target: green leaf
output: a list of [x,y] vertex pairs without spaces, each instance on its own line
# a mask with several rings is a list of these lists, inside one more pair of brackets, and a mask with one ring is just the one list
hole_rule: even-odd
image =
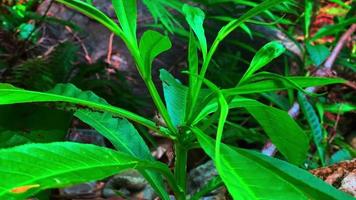
[[228,96],[245,94],[249,94],[267,92],[278,91],[290,89],[299,89],[295,86],[299,86],[299,88],[303,88],[315,86],[321,86],[325,85],[341,83],[345,83],[345,80],[336,78],[309,77],[288,76],[283,78],[286,80],[280,79],[264,79],[254,82],[248,82],[242,85],[232,88],[227,89],[223,89],[223,93]]
[[105,100],[98,97],[92,92],[88,91],[82,91],[71,84],[58,84],[53,90],[46,92],[40,92],[21,89],[13,86],[9,84],[0,84],[0,105],[3,105],[19,103],[42,102],[66,102],[75,104],[83,106],[87,106],[96,110],[105,111],[109,112],[116,115],[127,118],[143,125],[151,129],[156,131],[161,132],[153,121],[149,120],[129,111],[116,107],[109,105]]
[[160,54],[170,49],[172,45],[168,37],[163,35],[158,32],[150,30],[149,30],[143,33],[140,41],[139,48],[142,58],[144,62],[145,72],[144,77],[147,78],[151,78],[151,74],[152,64],[153,60]]
[[315,45],[306,44],[306,48],[309,54],[311,59],[315,65],[316,66],[320,66],[326,59],[330,54],[330,52],[328,48],[324,45]]
[[0,130],[7,132],[13,132],[20,137],[25,137],[29,141],[33,143],[43,143],[59,141],[63,141],[68,133],[70,126],[72,118],[72,114],[65,111],[51,108],[42,105],[28,104],[17,104],[15,105],[4,105],[0,106]]
[[171,8],[180,12],[181,8],[183,4],[181,1],[177,0],[172,1],[160,0],[143,0],[143,2],[147,7],[152,16],[153,16],[155,23],[159,20],[168,31],[172,33],[176,32],[183,29],[183,27],[180,23],[178,19],[176,19],[174,14],[171,13],[169,8]]
[[344,20],[336,24],[323,26],[323,27],[319,29],[317,33],[316,32],[312,38],[311,37],[311,42],[316,40],[325,36],[332,35],[344,30],[345,28],[351,24],[352,24],[356,23],[356,17],[351,17],[351,18]]
[[316,145],[319,156],[321,160],[323,166],[325,166],[325,157],[326,139],[323,133],[322,127],[320,123],[320,121],[314,109],[307,99],[302,93],[298,93],[298,101],[303,112],[306,118],[311,129],[312,137],[315,145]]
[[16,146],[28,143],[32,143],[32,141],[18,132],[8,131],[0,131],[0,148],[7,148]]
[[309,38],[309,30],[311,22],[313,11],[313,6],[314,2],[311,0],[305,0],[305,4],[304,19],[304,33],[306,38]]
[[342,149],[338,151],[333,154],[330,159],[329,164],[332,165],[346,160],[350,160],[354,158],[353,157],[347,149]]
[[112,3],[114,9],[119,20],[119,22],[123,31],[127,38],[130,38],[131,41],[134,41],[135,44],[137,39],[136,37],[137,21],[137,9],[136,0],[113,0]]
[[[221,41],[225,38],[233,31],[243,23],[247,20],[274,6],[286,0],[266,0],[259,4],[255,7],[247,11],[247,12],[237,19],[235,19],[228,23],[228,24],[221,28],[218,34],[208,52],[207,56],[202,65],[202,67],[200,71],[199,78],[196,85],[193,89],[191,94],[193,94],[193,97],[191,99],[191,110],[194,110],[196,106],[200,92],[202,84],[202,80],[203,81],[209,65],[211,60],[219,45]],[[192,112],[191,114],[190,112],[188,120],[192,120],[191,118]]]
[[257,71],[269,63],[274,59],[279,56],[285,52],[285,48],[284,47],[280,42],[276,41],[272,41],[263,46],[260,50],[258,50],[256,54],[252,60],[248,69],[245,73],[241,79],[239,83],[240,84],[244,82],[248,79]]
[[324,110],[325,111],[340,114],[340,113],[342,114],[346,112],[348,112],[355,111],[356,109],[356,105],[355,105],[348,103],[335,103],[337,104],[333,104],[327,105],[329,104],[323,104],[322,106]]
[[181,125],[184,121],[185,116],[186,108],[187,93],[188,91],[186,86],[184,86],[167,71],[161,68],[160,73],[160,78],[163,84],[163,88],[164,96],[167,107],[168,112],[173,124],[177,127]]
[[201,188],[192,196],[190,200],[198,200],[215,190],[224,185],[220,177],[219,176],[215,176],[217,177],[212,178],[208,183]]
[[87,144],[83,144],[68,142],[56,142],[58,143],[38,144],[30,144],[8,149],[0,150],[0,179],[5,181],[0,181],[0,199],[23,199],[32,195],[41,190],[52,188],[58,188],[85,182],[89,181],[102,179],[115,174],[121,170],[130,168],[139,169],[157,169],[161,168],[167,170],[165,166],[157,162],[153,161],[147,162],[141,161],[123,153],[114,151],[109,149]]
[[84,2],[80,0],[56,0],[56,1],[76,10],[93,19],[99,22],[109,29],[109,30],[113,32],[121,37],[123,37],[123,33],[119,26],[105,14],[93,6],[88,3]]
[[116,149],[135,157],[146,160],[154,160],[147,146],[144,141],[135,128],[130,122],[125,119],[113,118],[111,114],[106,112],[105,113],[93,112],[87,110],[81,109],[76,111],[74,115],[82,121],[91,126],[110,141]]
[[185,121],[187,121],[189,116],[189,112],[191,111],[191,102],[194,95],[192,93],[196,84],[198,75],[199,73],[198,64],[199,66],[199,60],[197,47],[197,43],[195,39],[194,34],[192,30],[190,30],[189,38],[188,53],[188,64],[189,78],[189,82],[188,93],[187,102],[185,110]]
[[[265,105],[255,100],[241,97],[235,97],[229,104],[229,109],[236,108],[245,108],[257,121],[261,125],[263,129],[272,141],[284,156],[291,162],[297,164],[301,164],[305,160],[307,152],[309,148],[309,142],[308,138],[304,132],[294,120],[289,116],[287,112]],[[209,114],[217,111],[218,107],[218,104],[216,100],[209,103],[200,113],[196,119],[195,123],[200,120],[204,118]]]
[[185,14],[186,20],[196,35],[200,44],[201,49],[202,51],[203,59],[205,59],[207,54],[207,43],[203,26],[205,15],[203,11],[200,8],[191,6],[187,4],[184,4],[183,8],[183,13]]
[[[249,199],[253,200],[262,199],[303,199],[307,200],[312,199],[340,199],[350,200],[354,198],[340,191],[325,183],[308,172],[297,167],[280,160],[263,155],[259,153],[247,150],[235,148],[222,144],[221,149],[221,154],[222,168],[218,169],[218,173],[227,187],[228,190],[235,200],[240,200]],[[197,137],[200,144],[204,151],[215,161],[214,148],[215,141],[196,128],[192,129]],[[271,188],[271,184],[275,186]]]
[[189,76],[189,83],[190,87],[193,87],[195,85],[196,79],[198,75],[198,71],[199,59],[197,50],[197,46],[192,30],[190,33],[188,51],[188,58]]
[[[111,114],[107,113],[90,112],[90,111],[81,109],[76,112],[75,116],[92,127],[109,140],[113,144],[116,149],[142,160],[150,161],[154,160],[149,149],[142,138],[137,131],[133,125],[128,121],[124,119],[113,118]],[[140,170],[141,174],[147,179],[158,193],[162,199],[169,199],[169,197],[164,186],[163,180],[161,175],[148,170]]]

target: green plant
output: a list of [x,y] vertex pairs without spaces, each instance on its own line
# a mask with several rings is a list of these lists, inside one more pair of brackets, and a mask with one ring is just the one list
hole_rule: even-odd
[[[185,4],[182,9],[190,28],[188,55],[188,69],[183,72],[189,76],[188,86],[184,85],[165,70],[161,70],[160,77],[163,83],[164,103],[153,81],[151,73],[153,60],[160,54],[170,49],[171,43],[168,37],[152,30],[145,31],[139,41],[136,34],[136,25],[137,13],[135,0],[112,0],[119,21],[119,25],[91,5],[79,0],[56,0],[83,13],[100,22],[124,41],[136,64],[137,69],[145,83],[153,101],[166,125],[159,125],[148,119],[124,109],[112,106],[92,92],[81,90],[70,84],[58,84],[53,90],[42,92],[21,89],[8,84],[0,84],[0,105],[36,102],[66,102],[76,106],[70,108],[75,110],[74,115],[94,128],[111,142],[116,150],[91,145],[68,142],[59,142],[44,144],[31,144],[0,150],[0,180],[7,180],[0,183],[0,198],[5,199],[19,199],[31,196],[41,190],[60,187],[92,180],[102,179],[128,168],[137,169],[147,180],[162,199],[169,200],[169,192],[162,180],[166,179],[177,200],[188,199],[186,192],[187,152],[195,148],[202,148],[214,162],[221,178],[215,178],[200,192],[189,198],[196,199],[219,186],[224,184],[234,199],[353,199],[292,164],[300,165],[304,162],[309,146],[308,136],[286,112],[259,102],[246,96],[250,94],[293,89],[309,94],[302,88],[345,82],[340,79],[309,77],[291,77],[265,72],[257,72],[274,59],[284,53],[285,49],[281,43],[274,41],[263,46],[256,54],[252,60],[247,71],[234,88],[221,89],[213,83],[205,78],[211,60],[221,41],[235,29],[251,18],[284,1],[282,0],[269,0],[257,5],[237,19],[231,21],[221,29],[209,49],[203,28],[204,12],[197,8]],[[224,144],[224,129],[229,111],[236,108],[243,108],[254,117],[288,162],[268,157],[256,152]],[[175,146],[175,165],[173,174],[167,166],[153,159],[147,146],[133,125],[128,120],[138,123],[173,141]],[[200,68],[198,50],[200,48],[202,64]]]

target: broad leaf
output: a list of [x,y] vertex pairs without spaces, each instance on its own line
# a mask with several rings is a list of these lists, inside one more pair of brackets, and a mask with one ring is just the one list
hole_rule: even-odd
[[276,41],[272,41],[263,46],[260,50],[258,50],[256,54],[253,58],[248,69],[245,73],[241,79],[239,83],[240,84],[244,82],[248,79],[257,71],[269,63],[274,59],[281,55],[281,54],[285,52],[285,49],[282,43]]
[[145,78],[150,78],[151,76],[152,61],[160,54],[170,49],[172,45],[168,37],[163,35],[158,32],[150,30],[148,30],[142,35],[139,46],[140,53],[143,60],[145,69],[144,68],[145,75],[144,73]]
[[[127,154],[143,160],[150,161],[154,160],[149,149],[142,138],[139,134],[135,128],[130,122],[125,119],[114,118],[108,113],[99,113],[81,109],[76,112],[75,115],[77,117],[81,120],[94,128],[101,134],[105,137],[113,144],[115,148]],[[160,196],[164,199],[169,199],[169,197],[164,186],[163,180],[161,175],[148,170],[140,170],[141,174],[147,179],[156,190]]]
[[186,110],[187,91],[188,93],[187,87],[184,86],[167,71],[161,68],[160,73],[160,78],[162,82],[163,86],[164,97],[166,102],[168,112],[170,117],[171,117],[172,121],[175,126],[179,126],[183,123],[185,116]]
[[202,52],[204,60],[207,54],[207,43],[203,26],[205,16],[204,12],[200,9],[196,7],[191,6],[187,4],[185,4],[182,9],[183,9],[183,13],[185,14],[186,20],[191,28],[197,36]]
[[315,66],[320,66],[326,59],[330,54],[330,52],[328,48],[324,45],[315,45],[306,44],[306,48],[309,54],[311,59],[313,62]]
[[137,13],[137,9],[136,0],[112,0],[112,3],[122,29],[126,37],[130,38],[131,41],[134,41],[135,44],[137,39],[136,40]]
[[[221,149],[221,157],[222,167],[217,170],[228,190],[235,200],[240,200],[249,199],[253,200],[262,199],[303,199],[307,200],[312,199],[339,199],[348,200],[354,199],[345,193],[341,192],[319,179],[315,177],[308,172],[281,160],[269,157],[253,151],[235,148],[222,144]],[[214,147],[215,141],[206,135],[198,129],[194,128],[193,130],[196,135],[201,146],[208,155],[214,160]]]
[[[284,156],[291,162],[297,164],[301,164],[305,160],[307,152],[309,148],[309,142],[308,138],[304,132],[294,120],[289,116],[287,112],[265,105],[255,100],[241,97],[235,97],[229,104],[229,109],[236,108],[245,108],[257,121],[261,125],[263,129],[272,141],[277,147]],[[199,115],[196,119],[195,123],[203,118],[209,114],[218,111],[218,104],[216,100],[213,100],[201,111]]]
[[87,16],[96,20],[105,26],[111,31],[120,36],[123,36],[123,33],[119,26],[105,14],[93,6],[80,0],[56,0],[56,1],[61,3],[82,13]]
[[109,149],[87,144],[83,144],[68,142],[56,142],[58,143],[38,144],[30,144],[8,149],[0,150],[0,179],[5,181],[0,181],[0,199],[23,199],[45,189],[63,187],[71,185],[104,178],[115,174],[124,169],[133,168],[137,169],[162,168],[166,169],[162,164],[153,161],[147,162],[141,161],[126,154],[114,151]]
[[314,143],[316,145],[319,156],[321,160],[323,167],[325,164],[325,157],[326,139],[324,135],[320,121],[314,109],[307,99],[303,94],[299,93],[298,94],[298,101],[302,111],[306,118],[311,129],[311,132]]
[[149,120],[129,111],[116,107],[110,105],[106,103],[106,101],[98,97],[93,93],[89,91],[82,91],[71,84],[58,84],[53,90],[46,92],[40,92],[21,89],[13,86],[9,84],[0,84],[0,105],[12,104],[19,103],[42,102],[66,102],[89,107],[97,110],[110,112],[110,113],[124,117],[137,122],[153,130],[159,131],[155,123]]

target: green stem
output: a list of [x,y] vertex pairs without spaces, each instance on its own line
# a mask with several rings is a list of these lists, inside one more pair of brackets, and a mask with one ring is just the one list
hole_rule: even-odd
[[155,163],[154,165],[148,164],[146,165],[148,166],[152,169],[157,170],[157,171],[162,173],[162,174],[166,179],[175,196],[177,200],[185,200],[185,194],[179,186],[174,175],[171,172],[167,166],[163,164],[159,164]]
[[180,187],[183,192],[184,196],[186,195],[186,190],[187,184],[186,186],[187,168],[187,155],[188,151],[183,145],[178,142],[176,142],[175,145],[175,156],[176,154],[175,161],[174,174],[177,181],[178,186]]
[[155,104],[158,110],[165,122],[169,130],[173,132],[173,133],[177,133],[177,130],[173,124],[170,117],[169,118],[168,112],[153,82],[152,79],[148,78],[150,79],[145,80],[146,85]]

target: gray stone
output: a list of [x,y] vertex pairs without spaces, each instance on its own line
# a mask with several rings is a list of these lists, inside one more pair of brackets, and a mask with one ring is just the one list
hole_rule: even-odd
[[202,187],[208,183],[212,178],[218,175],[215,167],[213,161],[209,161],[193,169],[189,172],[189,174],[188,181],[189,179],[188,186],[188,193],[191,194],[195,193],[196,192]]

